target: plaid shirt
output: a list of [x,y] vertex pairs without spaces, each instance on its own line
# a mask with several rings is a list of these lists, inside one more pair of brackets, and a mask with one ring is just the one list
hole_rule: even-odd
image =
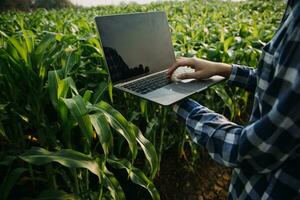
[[257,70],[243,66],[234,65],[228,83],[236,85],[254,93],[254,103],[249,125],[241,126],[229,121],[223,116],[214,112],[192,100],[186,100],[174,106],[174,111],[184,120],[193,141],[206,147],[212,158],[223,165],[233,167],[233,172],[229,192],[228,199],[300,199],[300,0],[290,0],[280,27],[272,39],[263,49],[262,55]]

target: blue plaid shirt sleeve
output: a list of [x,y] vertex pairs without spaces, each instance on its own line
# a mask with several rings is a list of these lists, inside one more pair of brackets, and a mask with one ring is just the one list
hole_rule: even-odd
[[206,147],[209,153],[213,159],[222,164],[227,166],[236,167],[237,163],[238,144],[241,131],[242,131],[243,127],[229,121],[223,116],[219,114],[212,111],[193,100],[187,99],[178,104],[173,105],[173,109],[181,119],[183,119],[193,142],[200,144]]
[[[275,69],[273,74],[272,81],[268,82],[262,76],[257,84],[258,92],[263,90],[263,95],[256,94],[260,105],[262,116],[256,117],[256,120],[244,127],[228,121],[225,117],[212,111],[196,102],[192,100],[186,100],[174,106],[174,110],[184,121],[193,141],[206,147],[213,159],[222,164],[227,166],[243,168],[243,170],[252,171],[259,173],[268,173],[276,169],[289,158],[300,145],[300,66],[300,20],[294,20],[293,24],[288,26],[285,36],[282,39],[277,52],[274,53],[276,61]],[[254,71],[241,68],[235,67],[232,73],[234,73],[232,80],[249,89],[254,89]]]
[[257,71],[256,69],[241,65],[233,64],[232,65],[232,71],[230,76],[228,80],[228,84],[234,85],[245,89],[250,92],[254,92],[257,84]]

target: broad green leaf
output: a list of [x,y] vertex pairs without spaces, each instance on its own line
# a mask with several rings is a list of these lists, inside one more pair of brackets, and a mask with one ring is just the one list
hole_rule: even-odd
[[74,51],[76,50],[71,50],[71,52],[68,52],[66,55],[66,60],[64,65],[63,63],[63,67],[65,71],[65,77],[69,76],[73,68],[76,64],[80,62],[80,55],[76,52]]
[[9,140],[6,134],[5,130],[1,121],[0,122],[0,135],[7,140]]
[[108,87],[108,83],[104,81],[102,81],[97,88],[94,94],[93,94],[91,103],[94,104],[98,103],[101,99],[102,96],[104,92],[107,88]]
[[140,103],[140,107],[142,115],[144,116],[147,122],[149,122],[148,114],[148,110],[147,106],[148,104],[146,100],[141,100]]
[[8,45],[6,51],[2,50],[4,51],[1,51],[2,56],[6,54],[7,57],[5,58],[9,58],[6,60],[10,62],[9,63],[14,65],[15,66],[20,66],[20,63],[23,63],[21,62],[20,61],[20,57],[17,51],[12,45]]
[[47,51],[47,48],[48,50],[50,44],[56,41],[56,34],[54,33],[47,33],[38,44],[36,47],[34,52],[37,57],[43,57]]
[[70,88],[73,94],[78,95],[78,92],[76,87],[75,84],[74,80],[70,77],[66,77],[68,78],[63,79],[58,82],[58,86],[57,95],[59,99],[59,97],[66,98],[69,90]]
[[130,129],[134,132],[135,132],[137,140],[143,151],[151,167],[151,179],[155,179],[154,178],[157,172],[159,165],[157,154],[154,147],[150,141],[145,138],[141,132],[134,124],[130,123]]
[[103,113],[95,113],[97,114],[90,115],[90,118],[94,128],[98,136],[98,137],[103,149],[106,156],[109,154],[109,149],[112,147],[113,143],[113,139],[109,124],[108,123]]
[[92,141],[93,131],[92,125],[89,116],[87,115],[87,111],[86,106],[82,97],[78,95],[70,99],[68,99],[62,98],[62,99],[68,108],[72,115],[74,119],[78,122],[79,126],[87,141],[86,141],[89,148],[90,146]]
[[227,108],[230,110],[231,118],[232,119],[233,119],[235,112],[234,104],[233,104],[232,100],[224,88],[219,86],[215,86],[214,89],[214,90],[218,96],[222,99]]
[[104,167],[104,173],[102,174],[103,178],[103,183],[104,185],[110,192],[111,197],[115,200],[126,200],[124,192],[116,177],[110,171],[109,172],[105,166]]
[[109,124],[127,140],[132,156],[133,161],[136,158],[137,154],[137,143],[135,137],[136,137],[134,132],[130,129],[129,124],[129,123],[120,113],[105,102],[101,101],[101,102],[97,104],[92,106],[88,106],[89,109],[92,110],[103,112]]
[[[56,41],[55,33],[47,33],[41,40],[40,42],[36,44],[36,48],[34,50],[32,54],[32,60],[33,64],[39,67],[41,71],[46,70],[48,66],[44,66],[47,65],[48,65],[47,62],[48,61],[47,57],[49,56],[53,59],[56,57],[52,54],[55,48],[56,47],[54,42]],[[42,74],[42,72],[39,73]]]
[[49,190],[44,191],[36,198],[39,200],[51,200],[55,199],[56,200],[78,200],[81,199],[73,194],[69,194],[64,191],[59,190],[55,190],[51,189]]
[[151,138],[155,133],[156,130],[157,132],[157,128],[159,124],[159,120],[156,116],[154,119],[153,117],[147,125],[147,127],[145,133],[145,137],[147,138]]
[[108,87],[108,91],[110,98],[110,99],[113,104],[113,84],[110,82],[109,81]]
[[28,53],[31,53],[33,51],[35,43],[35,36],[32,31],[27,30],[23,30],[22,32],[24,40],[25,40],[26,48],[28,51]]
[[8,37],[7,34],[0,30],[0,35],[6,38]]
[[128,119],[128,121],[131,122],[135,120],[139,120],[141,115],[141,113],[139,112],[133,111],[129,114]]
[[32,164],[37,165],[42,165],[47,164],[53,162],[57,162],[66,167],[71,168],[83,168],[87,169],[94,174],[98,176],[99,180],[101,175],[100,172],[100,167],[96,161],[96,160],[89,156],[80,152],[70,149],[64,149],[59,151],[53,152],[51,152],[43,148],[37,147],[32,147],[32,148],[24,153],[20,158],[25,161]]
[[[57,111],[58,111],[61,118],[63,122],[63,123],[68,123],[66,122],[70,121],[68,117],[68,109],[65,104],[63,100],[63,99],[60,98],[58,101],[57,107]],[[66,124],[62,124],[64,125]]]
[[230,37],[226,39],[223,44],[224,46],[224,50],[223,48],[224,52],[227,52],[229,47],[231,46],[234,41],[234,38],[232,37]]
[[71,77],[68,77],[64,79],[59,81],[58,83],[57,94],[57,98],[66,98],[67,96],[68,90],[69,92],[70,87],[68,83],[68,80],[72,80],[73,81]]
[[225,35],[224,31],[224,27],[223,27],[221,28],[220,29],[220,40],[223,44],[224,42],[224,35]]
[[128,161],[123,159],[118,159],[113,157],[108,159],[109,164],[110,164],[114,167],[120,169],[126,169],[129,176],[132,181],[133,182],[143,187],[148,190],[148,191],[151,195],[153,200],[159,200],[160,198],[159,192],[157,190],[154,185],[145,175],[140,169],[136,168]]
[[16,38],[12,37],[8,37],[8,39],[10,42],[14,47],[18,53],[25,62],[27,65],[28,63],[27,49],[25,49],[21,43]]
[[[7,39],[14,48],[13,50],[15,50],[25,62],[26,64],[28,63],[27,50],[28,49],[25,49],[21,43],[17,39],[13,37],[7,36],[4,32],[0,31],[0,33],[3,37]],[[15,58],[17,58],[16,54],[14,57]]]
[[60,80],[59,76],[58,75],[56,70],[54,71],[49,71],[48,74],[48,89],[51,101],[54,107],[57,108],[58,100],[57,92],[58,90],[58,83]]
[[87,103],[90,99],[92,95],[92,91],[90,90],[86,90],[83,96],[84,102],[86,102]]

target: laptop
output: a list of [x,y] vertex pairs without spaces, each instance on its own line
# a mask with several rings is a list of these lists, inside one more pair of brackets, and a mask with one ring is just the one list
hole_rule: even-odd
[[106,67],[108,68],[109,75],[114,87],[121,90],[165,106],[170,105],[195,93],[205,89],[225,79],[219,76],[215,76],[205,80],[199,81],[195,80],[178,82],[171,82],[167,77],[167,71],[169,66],[176,61],[172,43],[170,31],[167,19],[165,12],[158,12],[152,12],[99,16],[95,17],[96,26],[100,37],[100,41],[104,54]]

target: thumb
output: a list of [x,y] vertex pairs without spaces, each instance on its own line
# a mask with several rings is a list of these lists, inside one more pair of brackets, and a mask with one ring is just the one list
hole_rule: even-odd
[[194,73],[184,73],[177,76],[178,79],[187,79],[196,78],[197,74],[193,72]]

